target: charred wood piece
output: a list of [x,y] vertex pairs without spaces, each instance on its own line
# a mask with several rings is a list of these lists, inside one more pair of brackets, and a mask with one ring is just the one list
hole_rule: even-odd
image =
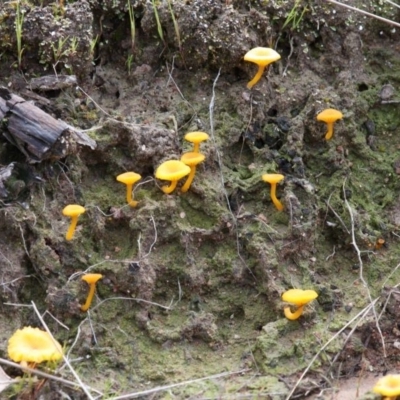
[[39,108],[32,103],[12,93],[6,88],[0,86],[0,117],[1,129],[5,137],[21,151],[31,163],[39,162],[48,159],[60,159],[71,153],[74,142],[86,145],[92,148],[96,148],[96,143],[84,134],[75,129],[64,122],[56,119]]

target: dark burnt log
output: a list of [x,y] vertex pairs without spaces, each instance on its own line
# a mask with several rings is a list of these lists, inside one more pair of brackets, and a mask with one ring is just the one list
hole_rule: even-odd
[[78,131],[64,122],[54,118],[33,104],[12,93],[6,88],[0,87],[0,119],[4,136],[22,152],[25,154],[29,162],[39,162],[48,159],[58,159],[70,154],[72,149],[75,151],[76,147],[72,146],[74,139],[77,143],[86,145],[92,148],[96,145],[94,141],[81,132]]

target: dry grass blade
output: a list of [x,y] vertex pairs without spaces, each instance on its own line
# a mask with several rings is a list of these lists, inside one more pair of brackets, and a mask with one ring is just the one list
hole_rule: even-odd
[[[79,386],[90,400],[94,400],[94,398],[91,394],[87,385],[85,385],[79,376],[70,363],[67,357],[62,353],[62,356],[64,361],[75,378]],[[44,328],[54,341],[55,343],[56,341],[53,336],[47,325],[43,319],[36,306],[34,302],[32,301],[31,303],[34,311],[41,323]]]
[[15,381],[7,375],[1,367],[0,368],[0,393],[3,391]]
[[164,391],[181,386],[185,386],[191,384],[201,382],[206,380],[210,380],[217,379],[240,374],[250,371],[250,369],[243,369],[238,371],[228,372],[222,373],[205,377],[168,385],[156,387],[156,388],[146,390],[139,392],[118,396],[113,398],[113,400],[121,400],[134,398],[136,397],[148,395],[159,392]]
[[400,5],[393,2],[389,0],[384,0],[386,3],[390,4],[395,7],[400,8]]
[[371,309],[374,308],[375,303],[377,302],[379,298],[375,298],[372,302],[349,321],[337,332],[321,347],[312,359],[289,393],[285,399],[286,400],[290,400],[295,391],[311,368],[314,363],[323,351],[343,332],[355,321],[357,321],[357,325],[365,318]]
[[61,383],[70,387],[74,387],[75,388],[79,387],[79,386],[76,382],[70,381],[60,377],[46,373],[37,369],[33,369],[28,367],[23,367],[19,364],[2,358],[0,358],[0,364],[8,366],[26,371],[34,375]]
[[352,10],[364,15],[371,17],[395,26],[400,27],[400,23],[393,21],[383,17],[381,17],[358,8],[345,4],[335,0],[326,0],[329,2],[336,5]]
[[[359,278],[366,290],[367,290],[368,298],[371,304],[373,303],[372,297],[370,291],[368,284],[364,277],[363,272],[364,268],[363,267],[363,263],[360,250],[357,244],[355,237],[355,224],[353,212],[351,207],[347,199],[346,194],[345,183],[346,185],[346,179],[343,183],[343,191],[342,191],[345,204],[348,210],[351,222],[351,236],[352,240],[351,243],[353,247],[356,252],[358,261],[359,269]],[[376,322],[376,326],[378,331],[380,335],[384,357],[386,358],[386,348],[384,339],[379,323],[379,319],[375,307],[372,307],[373,314]]]

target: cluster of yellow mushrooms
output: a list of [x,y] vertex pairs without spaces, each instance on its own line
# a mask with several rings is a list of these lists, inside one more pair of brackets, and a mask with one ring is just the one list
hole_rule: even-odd
[[[205,155],[200,152],[200,144],[209,138],[209,134],[199,131],[187,133],[184,138],[193,144],[192,151],[184,153],[179,160],[169,160],[161,164],[157,169],[155,173],[155,177],[160,180],[169,181],[170,183],[161,187],[161,190],[166,194],[170,194],[176,189],[178,181],[187,176],[186,182],[182,186],[180,190],[183,194],[188,191],[193,181],[196,171],[197,165],[205,160]],[[247,86],[250,89],[260,80],[266,67],[271,63],[280,59],[280,55],[274,50],[270,48],[256,47],[248,52],[244,57],[245,60],[258,64],[258,72]],[[283,295],[283,300],[290,303],[295,304],[298,308],[295,312],[291,313],[290,308],[285,308],[285,316],[289,319],[293,320],[299,318],[302,314],[304,305],[317,297],[316,291],[304,291],[291,289]],[[141,179],[141,175],[132,171],[119,174],[116,179],[120,182],[126,185],[126,201],[129,206],[135,207],[139,204],[133,198],[132,192],[134,184]],[[270,184],[270,197],[277,210],[282,211],[284,207],[282,203],[276,196],[277,184],[284,180],[284,174],[268,173],[261,176],[263,181]],[[334,122],[343,117],[342,112],[330,108],[324,110],[317,115],[317,120],[325,122],[327,126],[326,140],[331,140],[333,133],[333,126]],[[76,204],[66,206],[63,210],[63,214],[71,218],[71,222],[68,230],[66,234],[66,240],[72,240],[76,227],[79,215],[85,212],[85,208]],[[94,293],[94,286],[90,286],[88,301],[81,308],[84,312],[88,309]],[[91,285],[92,275],[94,275],[96,280],[101,279],[101,275],[97,274],[89,274],[90,278],[82,277]]]

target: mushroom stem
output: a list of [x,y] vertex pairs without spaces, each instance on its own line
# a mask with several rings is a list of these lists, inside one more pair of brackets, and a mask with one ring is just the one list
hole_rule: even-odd
[[132,197],[132,194],[133,184],[127,184],[127,190],[126,199],[128,204],[132,207],[136,207],[138,205],[138,201],[134,201]]
[[291,311],[290,307],[285,307],[284,310],[284,314],[287,319],[291,320],[295,320],[299,318],[302,314],[303,313],[304,305],[300,306],[299,306],[297,310],[294,312]]
[[191,166],[191,170],[186,181],[184,185],[182,186],[181,191],[182,192],[184,193],[188,191],[194,178],[196,170],[196,166]]
[[170,185],[166,185],[162,187],[161,188],[161,189],[165,194],[169,194],[173,192],[175,189],[177,185],[178,180],[174,180],[172,181],[171,181]]
[[277,184],[275,183],[271,183],[271,191],[270,193],[271,199],[274,204],[279,211],[282,211],[284,207],[282,203],[280,202],[276,196],[276,188]]
[[265,69],[265,66],[259,66],[256,74],[252,80],[247,84],[247,88],[250,89],[260,80]]
[[78,220],[78,216],[71,216],[71,222],[68,230],[66,234],[66,240],[71,241],[73,237],[77,224]]
[[90,287],[87,299],[86,300],[85,304],[80,307],[82,311],[87,311],[89,308],[91,304],[95,293],[95,289],[96,285],[95,283],[90,283],[89,285]]
[[327,129],[328,129],[326,134],[325,137],[326,140],[330,140],[332,138],[333,134],[333,122],[328,122],[327,125]]

